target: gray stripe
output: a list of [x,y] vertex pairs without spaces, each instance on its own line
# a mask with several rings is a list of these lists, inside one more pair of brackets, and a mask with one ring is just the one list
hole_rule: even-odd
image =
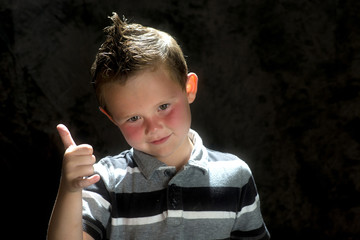
[[[224,186],[229,187],[236,187],[240,188],[247,183],[251,173],[246,163],[239,159],[236,158],[231,161],[209,161],[208,166],[208,172],[204,175],[202,170],[196,167],[190,165],[186,165],[185,169],[179,172],[172,178],[175,173],[175,168],[171,167],[163,167],[153,173],[150,179],[145,178],[145,177],[136,167],[135,172],[130,173],[124,169],[114,171],[116,168],[109,159],[97,163],[95,169],[101,176],[108,189],[108,191],[117,193],[148,192],[155,191],[166,188],[169,183],[169,181],[183,187],[220,187]],[[118,158],[115,163],[116,165],[122,160]],[[113,170],[110,173],[109,168]],[[117,176],[113,174],[117,172]],[[220,155],[221,153],[216,154]]]

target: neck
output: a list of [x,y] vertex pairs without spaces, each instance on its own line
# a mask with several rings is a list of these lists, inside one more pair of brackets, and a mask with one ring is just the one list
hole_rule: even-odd
[[167,165],[170,166],[175,166],[177,171],[181,170],[182,169],[184,165],[186,165],[190,158],[192,150],[193,150],[193,144],[189,137],[186,137],[183,144],[172,154],[170,156],[159,159],[161,161]]

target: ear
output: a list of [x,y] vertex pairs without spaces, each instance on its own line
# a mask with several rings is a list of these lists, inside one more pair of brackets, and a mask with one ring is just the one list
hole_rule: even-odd
[[110,121],[114,123],[116,126],[116,124],[112,117],[104,108],[100,107],[99,108],[99,109],[102,113],[108,117]]
[[187,78],[186,91],[189,104],[190,103],[191,103],[195,100],[197,91],[198,83],[198,78],[196,74],[194,73],[189,73]]

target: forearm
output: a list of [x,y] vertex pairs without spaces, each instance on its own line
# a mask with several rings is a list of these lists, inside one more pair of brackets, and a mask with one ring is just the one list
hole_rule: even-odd
[[[79,240],[83,239],[82,220],[82,189],[95,183],[100,180],[100,176],[98,174],[94,174],[94,168],[93,166],[96,160],[94,155],[92,146],[85,144],[77,146],[71,136],[70,132],[65,125],[59,124],[57,128],[65,148],[65,152],[62,167],[62,175],[58,194],[49,223],[48,234],[47,236],[48,240]],[[84,239],[93,239],[85,233],[84,232]]]
[[48,240],[66,239],[71,240],[81,240],[83,232],[82,229],[82,191],[70,192],[66,191],[60,186],[58,194],[53,210],[50,220],[48,231]]

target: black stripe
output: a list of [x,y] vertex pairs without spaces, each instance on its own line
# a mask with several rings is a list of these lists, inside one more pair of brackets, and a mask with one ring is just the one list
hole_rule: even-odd
[[249,179],[248,183],[244,185],[241,189],[241,192],[239,202],[239,206],[238,211],[241,211],[242,208],[246,206],[248,206],[254,203],[257,195],[257,191],[255,183],[253,178],[252,175]]
[[[93,219],[87,216],[83,216],[83,224],[82,222],[83,231],[87,232],[88,234],[96,240],[99,240],[106,239],[106,230],[103,226],[100,221],[96,220]],[[96,229],[92,226],[95,226],[99,229]],[[97,232],[100,230],[102,232]]]
[[112,208],[112,217],[123,217],[127,218],[153,216],[161,213],[167,210],[202,211],[236,211],[238,207],[238,203],[240,188],[216,187],[211,188],[207,187],[199,188],[182,188],[171,185],[168,189],[164,189],[159,191],[144,193],[124,193],[112,194],[113,203]]
[[201,187],[197,188],[183,188],[182,190],[183,202],[183,206],[185,211],[231,211],[236,212],[237,209],[240,190],[239,188],[227,187]]
[[151,192],[143,193],[117,193],[119,194],[111,193],[112,203],[112,217],[117,218],[122,217],[127,218],[140,217],[153,216],[161,213],[167,210],[167,189],[163,189],[163,190]]
[[108,192],[102,179],[101,177],[100,180],[96,183],[84,189],[85,190],[97,193],[103,197],[104,199],[110,203],[111,203],[111,200],[109,192]]
[[162,213],[167,210],[201,211],[228,211],[237,212],[241,211],[242,207],[250,205],[254,202],[257,194],[253,180],[250,178],[248,183],[241,188],[227,187],[210,187],[188,188],[184,188],[171,185],[166,189],[152,192],[134,193],[110,193],[112,209],[112,217],[117,218],[121,217],[128,218],[154,216]]
[[209,187],[187,188],[182,188],[175,185],[171,185],[166,189],[152,192],[134,193],[109,193],[106,188],[102,179],[98,182],[85,189],[87,190],[98,193],[112,205],[112,217],[127,217],[125,218],[152,216],[160,214],[168,209],[172,210],[199,211],[225,211],[240,212],[243,207],[250,205],[254,203],[257,192],[253,178],[250,176],[248,183],[241,188],[229,187]]
[[239,239],[255,237],[262,237],[258,240],[265,240],[270,239],[270,237],[266,230],[265,226],[263,224],[260,228],[248,231],[239,231],[241,230],[231,232],[231,239]]

